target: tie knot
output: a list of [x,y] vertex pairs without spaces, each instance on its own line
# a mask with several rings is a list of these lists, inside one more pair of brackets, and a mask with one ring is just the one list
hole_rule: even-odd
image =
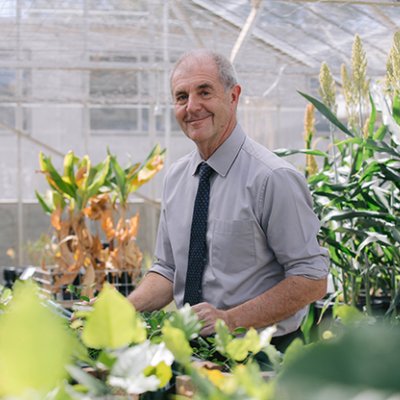
[[209,179],[212,173],[214,172],[213,168],[206,163],[204,162],[202,162],[199,167],[199,173],[200,179]]

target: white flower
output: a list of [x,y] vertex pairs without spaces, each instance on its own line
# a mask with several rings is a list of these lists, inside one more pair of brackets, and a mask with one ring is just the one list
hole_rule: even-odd
[[276,326],[271,326],[266,328],[259,333],[260,346],[261,348],[265,348],[270,342],[273,335],[276,331],[277,330]]
[[124,389],[128,394],[140,394],[149,391],[153,391],[158,389],[160,382],[156,375],[145,376],[144,371],[148,366],[156,367],[161,361],[170,366],[174,359],[172,354],[166,347],[164,342],[156,345],[147,340],[143,343],[127,349],[120,354],[110,373],[109,380],[110,385]]

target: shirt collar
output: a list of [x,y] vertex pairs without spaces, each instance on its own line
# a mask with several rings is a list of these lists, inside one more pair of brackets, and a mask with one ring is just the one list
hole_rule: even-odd
[[[226,176],[228,172],[239,152],[246,138],[246,135],[238,123],[230,135],[220,146],[212,155],[207,161],[207,164],[211,166],[218,174],[222,176]],[[193,159],[192,168],[192,174],[194,175],[197,171],[199,164],[204,161],[198,151],[195,151]]]

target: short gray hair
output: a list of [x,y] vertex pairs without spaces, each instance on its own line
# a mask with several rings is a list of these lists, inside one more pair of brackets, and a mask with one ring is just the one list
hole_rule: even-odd
[[206,49],[197,49],[184,53],[177,61],[171,73],[170,78],[170,82],[172,82],[173,75],[180,64],[185,60],[190,57],[194,57],[196,58],[202,56],[210,57],[215,63],[217,67],[219,78],[225,90],[230,89],[237,84],[237,78],[235,70],[231,62],[223,55],[214,51]]

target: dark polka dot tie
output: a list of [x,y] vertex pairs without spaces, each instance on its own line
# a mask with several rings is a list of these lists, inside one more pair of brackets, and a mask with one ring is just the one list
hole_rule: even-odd
[[185,287],[184,302],[193,305],[202,301],[202,280],[204,268],[207,261],[207,245],[206,240],[210,185],[210,177],[214,171],[209,165],[203,162],[199,167],[199,183],[194,205],[191,229],[188,264]]

